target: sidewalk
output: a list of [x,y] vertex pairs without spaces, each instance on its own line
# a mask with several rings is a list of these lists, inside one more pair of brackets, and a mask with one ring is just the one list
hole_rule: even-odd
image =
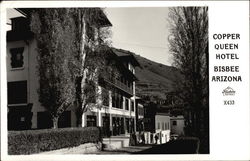
[[108,154],[130,154],[139,153],[146,150],[151,149],[153,145],[140,145],[138,146],[134,146],[124,147],[119,149],[111,150],[106,149],[102,151],[100,151],[93,153],[85,153],[88,154],[101,154],[99,155],[105,154],[103,155]]
[[[61,149],[48,151],[39,153],[37,154],[32,154],[35,155],[47,155],[66,154],[131,154],[138,153],[152,149],[154,145],[145,145],[129,146],[129,136],[125,136],[121,135],[119,136],[113,136],[109,138],[103,138],[103,142],[102,146],[101,144],[88,143],[80,145],[76,147],[65,148]],[[101,151],[102,148],[100,147],[103,147],[103,150]]]
[[113,150],[120,149],[125,147],[129,147],[129,138],[130,140],[129,136],[121,135],[119,136],[112,136],[109,138],[103,138],[103,143],[104,147],[102,148],[109,150]]
[[31,154],[34,155],[49,155],[74,154],[86,154],[88,155],[95,154],[93,155],[98,154],[100,155],[105,154],[130,154],[139,153],[141,152],[149,149],[152,148],[152,145],[148,145],[134,146],[125,147],[118,149],[105,149],[102,151],[101,151],[97,148],[95,144],[89,143],[88,144],[84,144],[76,147],[69,148],[65,148],[51,151],[43,152],[36,154]]
[[64,154],[92,154],[97,153],[100,149],[100,148],[98,144],[90,143],[85,143],[87,144],[83,144],[76,147],[65,148],[54,150],[38,153],[36,154],[31,154],[34,155],[56,155],[61,154],[59,155]]

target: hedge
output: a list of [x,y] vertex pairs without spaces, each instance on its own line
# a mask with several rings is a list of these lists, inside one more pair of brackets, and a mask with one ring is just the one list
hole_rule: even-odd
[[82,128],[73,128],[51,129],[36,130],[18,131],[9,131],[8,134],[8,152],[10,155],[27,154],[38,153],[40,152],[53,150],[62,148],[78,146],[81,144],[88,143],[96,143],[102,141],[101,133],[99,128],[97,127],[86,127]]

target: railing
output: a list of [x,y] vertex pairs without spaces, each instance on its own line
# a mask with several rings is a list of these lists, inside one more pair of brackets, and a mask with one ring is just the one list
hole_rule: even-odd
[[[132,95],[133,95],[133,91],[131,87],[130,89],[128,86],[121,82],[115,79],[112,80],[104,78],[105,81],[110,83],[116,87]],[[132,84],[131,85],[132,87]]]

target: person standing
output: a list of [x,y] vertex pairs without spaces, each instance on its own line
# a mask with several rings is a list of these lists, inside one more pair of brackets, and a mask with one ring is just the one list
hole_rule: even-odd
[[159,143],[158,142],[159,136],[158,138],[158,133],[156,133],[155,136],[155,144]]

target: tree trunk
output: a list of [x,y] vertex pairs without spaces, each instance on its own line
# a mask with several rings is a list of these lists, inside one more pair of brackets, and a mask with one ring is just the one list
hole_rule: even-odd
[[86,70],[84,70],[82,79],[81,83],[82,97],[81,95],[82,100],[81,113],[80,120],[81,118],[81,123],[80,127],[81,127],[85,126],[83,125],[82,116],[85,111],[86,111],[86,106],[87,108],[86,104],[87,105],[85,92],[84,91],[86,83],[86,76],[87,78],[86,74]]
[[77,108],[75,112],[77,121],[77,126],[80,127],[81,127],[82,121],[81,123],[82,115],[82,86],[81,88],[82,83],[81,85],[82,80],[82,76],[78,76],[76,79],[76,101],[77,99],[76,103],[77,102],[76,104]]
[[82,117],[83,113],[82,107],[79,107],[82,109],[78,109],[80,110],[76,112],[78,112],[77,115],[77,127],[83,127]]
[[84,90],[86,82],[85,83],[86,77],[85,61],[86,55],[85,47],[86,41],[86,27],[85,16],[83,12],[79,10],[78,13],[78,22],[79,20],[78,26],[80,38],[80,44],[79,51],[81,66],[80,72],[80,76],[78,76],[76,80],[76,84],[77,92],[76,91],[77,96],[78,110],[76,111],[77,119],[77,125],[78,127],[82,127],[82,116],[85,106],[84,106],[86,103],[86,99],[84,94]]
[[80,114],[77,114],[77,119],[76,117],[77,121],[76,119],[77,123],[77,127],[80,127],[81,123],[82,124],[81,120],[82,116],[81,118]]
[[58,127],[58,118],[60,117],[53,117],[52,121],[53,119],[53,129],[57,129]]
[[[77,123],[77,127],[81,127],[82,123],[82,112],[79,110],[81,109],[79,109],[76,114],[77,119],[76,117],[77,121],[76,119]],[[80,106],[80,108],[81,108],[81,107]]]
[[84,15],[82,15],[81,18],[81,34],[80,49],[80,54],[82,61],[82,68],[84,68],[85,61],[86,55],[85,48],[86,40],[85,35],[86,37],[86,23],[84,17]]
[[81,121],[81,127],[83,126],[82,117],[83,111],[85,111],[86,105],[86,99],[84,91],[86,83],[87,74],[87,70],[85,68],[85,63],[86,53],[85,49],[86,39],[86,23],[84,17],[85,19],[85,15],[81,15],[81,39],[80,48],[81,64],[82,65],[81,72],[82,77],[81,84],[81,92],[82,96],[81,97],[82,101],[81,110],[80,123]]

